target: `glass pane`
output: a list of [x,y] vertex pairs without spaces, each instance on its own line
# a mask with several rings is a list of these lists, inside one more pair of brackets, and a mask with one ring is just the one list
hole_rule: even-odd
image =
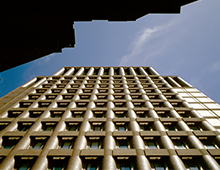
[[157,149],[157,147],[154,141],[147,141],[147,146],[148,144],[149,149]]
[[162,163],[154,163],[155,170],[165,170],[164,165],[163,167]]
[[86,170],[96,170],[96,166],[92,165],[94,164],[89,163],[87,166]]
[[53,167],[53,170],[62,170],[63,167]]
[[13,147],[9,145],[7,145],[3,147],[5,148],[3,149],[11,149]]
[[69,131],[76,131],[77,130],[77,126],[70,126]]
[[215,149],[215,148],[214,144],[210,141],[206,140],[202,140],[202,142],[207,148],[208,149]]
[[69,148],[71,144],[71,142],[64,142],[62,146],[60,147],[63,149],[69,149]]
[[199,170],[198,166],[192,161],[187,161],[188,168],[191,170]]
[[94,131],[101,131],[101,127],[99,126],[95,126],[94,129]]
[[185,144],[180,141],[174,141],[174,142],[179,149],[186,149],[185,145],[183,145]]
[[121,167],[121,170],[130,170],[130,167]]
[[122,114],[117,114],[116,117],[119,118],[124,118],[124,115]]
[[37,142],[33,147],[33,149],[40,149],[43,143],[41,142]]
[[26,128],[25,126],[21,128],[20,131],[26,131],[27,130],[27,126]]
[[119,141],[119,148],[122,149],[127,149],[128,147],[127,142],[125,141]]
[[92,142],[91,143],[91,147],[89,148],[94,149],[98,149],[99,147],[99,142],[95,141],[94,141]]
[[151,129],[149,125],[144,125],[146,126],[141,126],[141,129],[145,131],[150,131]]
[[57,114],[53,116],[55,117],[53,118],[59,118],[61,116]]
[[50,131],[54,128],[51,126],[49,126],[45,128],[45,131]]
[[175,130],[174,126],[170,125],[165,125],[165,128],[170,131],[175,131]]
[[17,170],[27,170],[28,169],[30,165],[26,163],[22,164],[21,167]]
[[125,127],[123,126],[119,126],[118,129],[120,131],[125,131]]
[[75,115],[74,118],[81,118],[81,115]]
[[200,130],[199,127],[191,125],[190,127],[192,130],[199,131]]

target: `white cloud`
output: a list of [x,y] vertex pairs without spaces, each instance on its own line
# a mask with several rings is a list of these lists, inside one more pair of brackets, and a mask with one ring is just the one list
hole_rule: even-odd
[[54,54],[54,53],[47,56],[45,56],[39,59],[34,62],[35,63],[38,65],[42,65],[49,62],[54,55]]
[[214,72],[220,70],[220,61],[218,62],[213,63],[209,70],[210,72]]

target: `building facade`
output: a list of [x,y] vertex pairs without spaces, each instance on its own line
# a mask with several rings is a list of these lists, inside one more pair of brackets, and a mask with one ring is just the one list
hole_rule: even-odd
[[220,106],[198,90],[177,76],[161,76],[152,67],[64,67],[50,77],[37,77],[33,79],[9,93],[0,99],[0,170],[22,169],[47,170],[45,169],[56,170],[60,169],[79,170],[176,170],[204,170],[209,169],[220,170]]

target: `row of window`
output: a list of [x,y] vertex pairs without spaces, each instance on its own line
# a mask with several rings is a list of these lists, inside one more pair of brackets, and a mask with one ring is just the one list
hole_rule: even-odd
[[[137,170],[136,158],[134,157],[115,157],[116,167],[117,170]],[[168,157],[150,157],[149,160],[152,170],[169,170],[173,169],[173,167]],[[48,169],[51,170],[62,170],[66,169],[68,162],[70,157],[60,156],[52,157],[54,156],[48,156]],[[187,170],[199,170],[208,169],[208,167],[204,162],[202,157],[193,157],[186,159],[183,156],[182,160]],[[101,170],[102,168],[102,157],[81,157],[82,163],[82,170]],[[14,169],[17,170],[30,170],[37,158],[38,157],[34,157],[30,156],[28,157],[22,156],[15,156],[15,165]],[[3,156],[0,160],[4,160]],[[216,161],[219,162],[218,158]]]

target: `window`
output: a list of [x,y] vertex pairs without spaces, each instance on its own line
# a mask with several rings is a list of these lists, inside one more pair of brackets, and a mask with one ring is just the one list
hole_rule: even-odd
[[[216,140],[212,138],[202,137],[204,139],[200,140],[203,144],[206,149],[219,149],[218,145],[214,142]],[[200,136],[199,140],[201,138]]]
[[100,118],[105,117],[106,111],[98,110],[93,110],[94,117],[96,118]]
[[187,124],[192,131],[201,131],[205,130],[201,127],[200,126],[198,123],[192,123],[194,122],[190,123],[192,122],[187,122]]
[[70,102],[57,102],[57,107],[63,108],[68,107],[69,103]]
[[153,127],[153,123],[144,122],[140,122],[139,124],[140,126],[140,130],[143,131],[153,131],[154,130]]
[[56,95],[45,95],[46,99],[49,100],[53,100],[58,96]]
[[67,123],[67,130],[70,131],[78,131],[80,126],[80,123],[76,122],[71,122]]
[[47,137],[31,137],[31,147],[29,148],[34,149],[42,149],[44,146],[47,140]]
[[31,168],[33,165],[36,159],[36,157],[17,157],[16,155],[15,160],[15,165],[14,169],[17,170],[31,170]]
[[186,170],[201,170],[200,160],[201,162],[202,160],[203,159],[197,160],[199,159],[190,159],[186,160],[183,160],[184,164],[185,164]]
[[18,122],[18,130],[21,131],[26,131],[31,127],[33,123],[29,122]]
[[123,95],[114,95],[114,97],[116,100],[119,99],[125,99],[125,96]]
[[74,137],[68,137],[64,136],[66,137],[59,137],[59,147],[62,149],[72,149],[74,144]]
[[63,96],[63,100],[70,100],[75,96],[73,95],[63,95],[62,98]]
[[91,130],[96,131],[102,131],[103,129],[103,123],[101,122],[92,122]]
[[102,141],[101,137],[89,137],[88,144],[89,148],[92,149],[101,149],[102,145]]
[[120,131],[124,131],[128,130],[127,125],[125,122],[118,122],[114,123],[116,124],[116,130]]
[[173,141],[175,148],[180,149],[186,149],[189,147],[181,140],[173,140]]
[[36,93],[43,93],[47,91],[47,89],[36,89]]
[[116,143],[118,148],[121,149],[130,149],[130,139],[129,141],[128,137],[116,137]]
[[53,131],[54,127],[55,129],[56,123],[43,123],[43,130],[46,131]]
[[24,112],[21,110],[14,110],[12,111],[8,111],[8,118],[15,118],[17,117],[22,113]]
[[72,117],[75,118],[80,118],[84,116],[85,111],[83,110],[77,110],[75,111],[71,111],[72,113]]
[[103,99],[103,100],[108,98],[108,95],[97,95],[98,100],[99,99]]
[[69,159],[69,157],[61,156],[63,157],[48,157],[48,170],[65,170]]
[[39,107],[40,108],[44,108],[48,107],[51,103],[52,102],[40,102],[38,103]]
[[165,163],[160,160],[151,160],[150,162],[152,170],[168,170],[168,167],[165,166],[164,164]]
[[162,142],[161,141],[159,137],[145,136],[147,137],[143,137],[146,149],[158,149],[163,148]]
[[83,163],[82,167],[83,165],[83,170],[101,170],[101,165],[102,159],[98,157],[86,157],[83,159]]
[[170,111],[159,110],[157,111],[156,111],[159,117],[166,118],[173,117],[170,113]]
[[39,118],[37,117],[41,116],[41,114],[45,111],[39,110],[30,110],[29,113],[30,113],[29,116],[31,118]]
[[115,110],[114,113],[115,113],[115,117],[119,118],[123,118],[126,117],[127,113],[127,111],[121,110]]
[[98,107],[107,107],[107,102],[95,102],[97,108]]
[[89,102],[76,102],[77,107],[87,107],[88,103]]
[[167,130],[165,131],[178,131],[176,123],[166,122],[163,123],[165,129]]
[[41,96],[39,95],[28,95],[30,101],[31,100],[35,100],[39,98]]
[[5,149],[11,149],[12,148],[19,142],[20,138],[21,137],[5,137],[7,136],[3,137],[3,142],[2,147]]
[[8,126],[9,123],[7,122],[0,122],[0,131],[1,131]]
[[52,93],[60,93],[62,90],[63,89],[52,89]]
[[136,170],[138,169],[136,165],[135,166],[134,161],[136,158],[134,157],[117,157],[116,160],[117,158],[116,162],[117,164],[116,163],[117,167],[117,170]]
[[50,114],[51,112],[51,117],[54,118],[60,118],[64,112],[65,111],[60,110],[62,111],[57,110],[55,111],[51,111]]
[[92,96],[88,95],[79,95],[80,99],[83,100],[87,100]]

